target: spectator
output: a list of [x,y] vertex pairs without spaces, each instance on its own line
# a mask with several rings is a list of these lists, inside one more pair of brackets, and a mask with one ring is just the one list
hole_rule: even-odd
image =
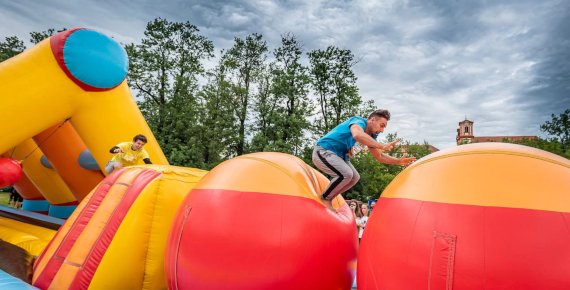
[[371,212],[372,212],[376,204],[377,200],[369,200],[370,213]]
[[9,206],[13,207],[17,209],[21,208],[23,200],[23,198],[17,191],[14,187],[11,187],[9,191],[11,193],[10,197]]
[[361,214],[359,210],[358,202],[355,200],[349,200],[348,203],[349,206],[352,211],[355,218],[355,220],[356,220],[361,217]]
[[366,224],[368,220],[369,216],[370,213],[368,204],[364,203],[363,203],[360,208],[361,217],[358,219],[357,224],[359,228],[359,232],[358,234],[359,238],[359,242],[361,240]]

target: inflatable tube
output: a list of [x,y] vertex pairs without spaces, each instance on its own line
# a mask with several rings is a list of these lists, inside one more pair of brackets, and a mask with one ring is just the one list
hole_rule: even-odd
[[19,181],[15,184],[14,185],[14,186],[20,195],[25,199],[33,200],[37,200],[44,199],[44,198],[41,193],[29,179],[25,174],[23,174]]
[[33,140],[29,139],[17,146],[14,150],[10,151],[12,156],[17,159],[22,160],[23,169],[25,174],[35,186],[42,194],[42,196],[52,204],[68,204],[77,201],[70,190],[58,174],[53,169],[48,169],[41,164],[40,159],[43,153],[37,146]]
[[77,161],[80,155],[83,151],[87,150],[85,145],[77,133],[69,122],[65,122],[51,127],[37,135],[33,138],[58,174],[69,188],[77,200],[80,201],[105,177],[101,172],[87,170],[81,167]]

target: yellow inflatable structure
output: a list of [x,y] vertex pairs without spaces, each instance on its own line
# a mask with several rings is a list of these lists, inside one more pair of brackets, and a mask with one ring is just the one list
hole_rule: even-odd
[[170,166],[147,165],[121,169],[108,176],[93,192],[86,197],[62,227],[37,261],[34,272],[33,285],[41,289],[167,289],[164,268],[164,260],[168,234],[177,209],[188,193],[207,172],[202,170]]
[[[20,54],[0,64],[0,103],[5,121],[0,123],[0,155],[23,160],[24,173],[46,200],[53,205],[75,205],[91,191],[104,177],[102,170],[111,157],[109,149],[118,143],[131,140],[137,134],[144,134],[148,140],[145,148],[154,164],[168,164],[166,159],[136,104],[125,81],[128,65],[126,52],[116,41],[95,31],[84,29],[73,29],[55,35]],[[40,160],[45,170],[38,169]],[[25,199],[24,208],[30,203]],[[67,217],[56,214],[57,217]]]
[[[5,218],[0,219],[0,238],[23,248],[34,256],[39,256],[34,268],[34,284],[41,289],[165,289],[164,256],[166,242],[173,218],[182,200],[207,171],[170,166],[137,106],[125,81],[128,65],[126,52],[116,41],[95,31],[84,29],[73,29],[53,36],[19,55],[0,63],[0,106],[3,110],[4,122],[0,123],[0,155],[22,161],[24,176],[15,186],[25,198],[23,208],[47,213],[47,209],[37,207],[34,202],[45,201],[52,216],[52,209],[70,208],[67,215],[62,216],[62,211],[56,211],[56,217],[70,217],[58,232]],[[145,147],[154,165],[123,168],[106,177],[102,170],[111,158],[110,148],[121,142],[129,141],[137,134],[145,135],[148,141]],[[0,281],[0,288],[7,286]]]
[[55,235],[56,231],[42,227],[28,224],[23,222],[16,221],[12,219],[0,217],[0,239],[20,247],[29,252],[33,256],[39,256],[43,250]]

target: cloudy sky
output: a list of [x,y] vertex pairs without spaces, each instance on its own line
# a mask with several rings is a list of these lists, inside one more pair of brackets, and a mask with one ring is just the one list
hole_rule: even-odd
[[471,1],[463,0],[433,1],[427,0],[407,1],[395,0],[379,1],[365,0],[347,1],[295,0],[291,1],[237,0],[231,1],[203,0],[189,1],[161,0],[106,1],[0,0],[0,39],[14,35],[27,40],[29,32],[57,28],[88,27],[110,35],[123,43],[140,42],[147,22],[159,17],[172,21],[189,21],[200,29],[202,34],[213,41],[218,51],[232,46],[234,37],[242,37],[255,32],[263,34],[271,49],[278,48],[281,34],[291,32],[302,41],[304,50],[323,49],[330,45],[351,50],[360,61],[355,67],[360,93],[366,100],[373,99],[378,107],[389,109],[393,115],[386,133],[396,132],[405,139],[417,142],[427,141],[440,149],[454,147],[457,124],[466,117],[474,122],[475,136],[514,135],[535,135],[546,137],[539,129],[539,125],[550,119],[550,114],[559,114],[570,106],[570,0],[556,0]]

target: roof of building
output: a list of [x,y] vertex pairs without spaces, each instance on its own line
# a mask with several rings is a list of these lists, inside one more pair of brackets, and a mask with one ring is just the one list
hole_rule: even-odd
[[479,137],[474,137],[474,142],[502,142],[503,140],[518,141],[526,139],[531,140],[535,140],[539,138],[536,136],[477,136]]

